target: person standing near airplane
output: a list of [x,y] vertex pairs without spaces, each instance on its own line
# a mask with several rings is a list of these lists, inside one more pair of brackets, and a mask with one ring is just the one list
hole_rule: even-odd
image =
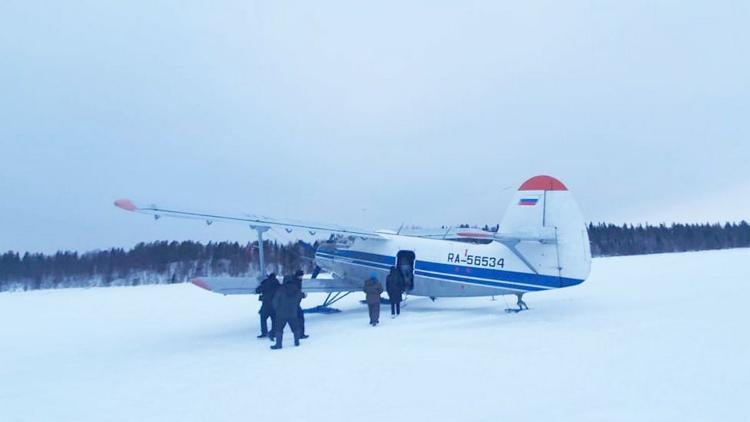
[[[273,298],[280,285],[275,273],[271,273],[267,278],[263,280],[259,286],[257,287],[255,292],[260,295],[259,300],[263,301],[259,311],[260,317],[260,322],[261,334],[256,337],[259,338],[264,338],[268,335],[273,342],[274,337],[275,321],[276,319],[273,306]],[[269,332],[267,325],[268,318],[271,318],[271,331]]]
[[[305,321],[304,312],[300,304],[298,307],[298,318],[300,322],[300,328],[301,330],[300,339],[306,339],[310,337],[305,332]],[[299,268],[295,273],[293,277],[293,281],[299,288],[301,292],[302,289],[302,283],[304,272]],[[306,298],[308,296],[303,292],[303,298]]]
[[301,331],[297,310],[304,295],[293,278],[285,277],[284,283],[277,291],[273,298],[273,304],[276,314],[276,323],[275,344],[270,348],[274,350],[281,349],[283,341],[283,331],[288,323],[294,335],[294,345],[299,347],[299,342]]
[[409,262],[405,262],[400,265],[400,271],[403,282],[405,291],[409,291],[413,289],[414,285],[413,270],[413,264],[407,263]]
[[380,305],[380,296],[383,291],[382,285],[378,279],[377,274],[373,272],[367,280],[365,281],[363,289],[366,295],[370,320],[370,325],[375,326],[379,323]]
[[402,300],[402,294],[404,290],[404,282],[403,277],[399,271],[393,266],[391,266],[389,274],[386,279],[386,290],[388,295],[391,308],[391,317],[394,318],[398,315],[400,315],[400,304]]

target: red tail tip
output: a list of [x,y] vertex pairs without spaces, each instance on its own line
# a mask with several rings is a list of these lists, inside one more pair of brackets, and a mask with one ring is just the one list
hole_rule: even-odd
[[568,191],[567,187],[557,179],[553,177],[545,175],[540,175],[531,178],[524,182],[519,189],[519,191]]
[[114,205],[119,208],[123,209],[127,211],[135,211],[138,209],[137,207],[131,200],[127,199],[119,199],[114,202]]

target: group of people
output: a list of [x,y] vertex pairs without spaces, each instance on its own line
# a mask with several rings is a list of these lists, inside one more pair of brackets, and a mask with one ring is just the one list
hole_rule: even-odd
[[[402,300],[402,296],[406,289],[407,284],[403,273],[392,266],[386,280],[386,284],[385,291],[387,292],[391,308],[391,317],[394,318],[400,314],[400,304]],[[366,295],[366,300],[368,307],[370,321],[370,325],[374,327],[379,323],[381,294],[383,293],[384,289],[378,278],[377,273],[373,272],[364,284],[363,290]]]
[[[275,273],[271,273],[256,289],[256,293],[260,295],[259,299],[262,303],[260,311],[260,319],[261,333],[258,338],[268,338],[276,343],[270,349],[277,350],[282,348],[283,338],[283,331],[288,324],[294,334],[294,345],[299,347],[300,339],[305,339],[309,337],[305,332],[305,326],[304,313],[301,307],[301,300],[307,295],[301,291],[303,271],[298,269],[293,275],[288,275],[283,278],[283,284],[278,281]],[[271,328],[269,331],[267,321],[271,318]]]
[[[302,284],[303,270],[298,270],[292,275],[288,275],[283,278],[283,283],[279,282],[275,273],[271,274],[261,282],[256,291],[262,304],[259,312],[261,333],[257,338],[269,338],[274,344],[270,349],[277,350],[282,348],[284,329],[288,324],[294,336],[294,345],[299,346],[301,340],[309,337],[305,332],[305,324],[304,313],[301,307],[301,300],[307,296],[302,291]],[[401,271],[392,266],[386,280],[386,290],[390,302],[392,319],[400,314],[400,304],[408,283]],[[370,325],[375,327],[379,322],[381,294],[385,291],[378,278],[377,273],[373,272],[365,282],[363,290],[365,293],[369,311]],[[269,331],[268,324],[269,317],[271,321],[271,327]]]

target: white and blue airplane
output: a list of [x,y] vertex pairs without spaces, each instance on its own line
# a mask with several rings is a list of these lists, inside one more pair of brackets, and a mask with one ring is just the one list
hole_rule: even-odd
[[[496,232],[468,229],[425,231],[366,230],[329,224],[319,224],[269,218],[247,214],[231,215],[177,210],[153,205],[142,207],[127,199],[115,200],[115,206],[129,211],[152,215],[156,218],[169,217],[203,220],[209,225],[215,222],[227,222],[245,225],[256,231],[261,246],[264,232],[274,228],[284,228],[288,233],[298,228],[312,233],[327,232],[332,234],[330,242],[320,244],[315,253],[316,265],[331,274],[331,278],[319,279],[308,277],[303,283],[303,291],[329,293],[324,303],[316,309],[322,311],[330,310],[329,306],[349,293],[362,290],[364,280],[374,273],[383,281],[392,266],[398,268],[410,280],[408,294],[433,298],[512,295],[517,296],[518,311],[528,309],[522,298],[527,293],[579,285],[589,276],[591,262],[590,245],[586,227],[577,203],[564,184],[553,177],[543,175],[530,178],[519,187]],[[246,277],[202,277],[191,281],[198,286],[220,294],[253,294],[260,280]],[[263,248],[259,248],[260,268],[265,269]]]

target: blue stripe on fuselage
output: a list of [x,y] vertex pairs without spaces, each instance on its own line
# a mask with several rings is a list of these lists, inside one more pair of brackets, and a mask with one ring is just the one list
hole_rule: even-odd
[[[423,276],[463,282],[467,283],[527,290],[540,290],[570,286],[579,284],[584,280],[553,276],[485,268],[464,266],[417,260],[415,264],[415,274]],[[325,259],[334,259],[338,257],[350,259],[354,263],[380,269],[389,269],[396,261],[396,257],[351,250],[337,250],[333,253],[317,251],[315,255]],[[521,283],[529,286],[526,286],[505,283]]]
[[414,273],[419,276],[435,278],[445,280],[454,281],[466,284],[470,284],[493,287],[502,287],[515,290],[538,291],[547,290],[546,288],[542,287],[527,286],[515,284],[510,284],[494,281],[471,279],[463,277],[444,274],[430,273],[418,270]]
[[553,288],[557,288],[561,286],[561,277],[509,271],[486,268],[464,266],[423,261],[416,261],[416,269],[454,276],[459,276],[474,277],[484,279],[504,281],[535,285]]

